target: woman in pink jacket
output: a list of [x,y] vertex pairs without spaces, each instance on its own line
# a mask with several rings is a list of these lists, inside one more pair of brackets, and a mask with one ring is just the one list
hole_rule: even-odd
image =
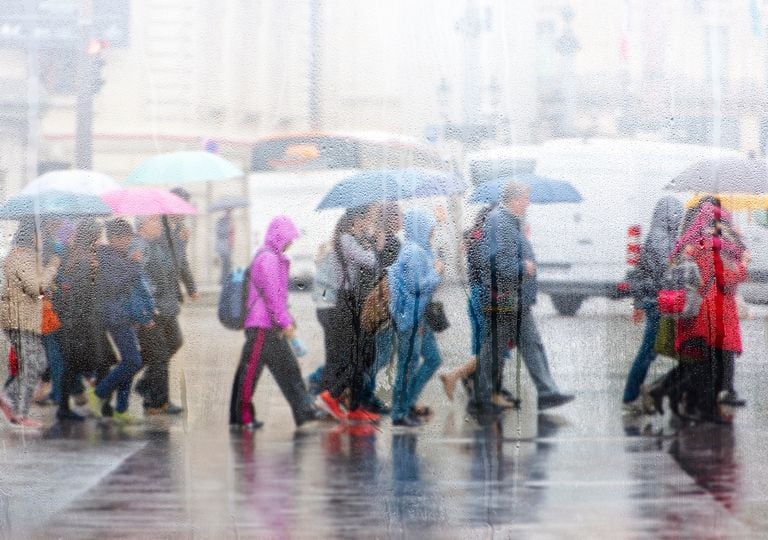
[[294,420],[297,426],[316,418],[316,410],[311,406],[298,364],[289,342],[294,336],[295,328],[294,320],[288,310],[288,290],[290,261],[284,253],[299,236],[297,228],[287,216],[277,216],[270,223],[262,246],[254,257],[250,267],[245,324],[246,340],[232,389],[229,424],[254,430],[263,424],[256,419],[252,399],[259,377],[265,365],[269,368],[279,387],[292,409]]

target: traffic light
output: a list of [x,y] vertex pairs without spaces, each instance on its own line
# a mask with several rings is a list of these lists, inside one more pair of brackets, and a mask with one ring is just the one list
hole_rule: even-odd
[[103,55],[104,50],[108,47],[108,43],[102,40],[92,39],[88,46],[87,55],[89,62],[89,85],[92,94],[97,94],[105,82],[103,75],[103,71],[106,61]]

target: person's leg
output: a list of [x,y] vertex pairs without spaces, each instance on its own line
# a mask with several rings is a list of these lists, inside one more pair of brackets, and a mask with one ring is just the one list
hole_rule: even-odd
[[140,381],[143,399],[143,408],[148,409],[158,409],[167,403],[167,366],[169,355],[164,333],[161,325],[157,320],[155,325],[151,328],[141,327],[138,331],[138,337],[141,350],[141,356],[144,367],[143,377]]
[[532,378],[537,390],[539,398],[559,394],[559,390],[550,372],[546,354],[531,308],[525,308],[522,312],[522,316],[519,329],[520,333],[517,344],[526,366]]
[[253,423],[256,419],[252,399],[258,377],[263,367],[264,358],[263,351],[267,330],[258,328],[246,330],[248,340],[244,348],[233,391],[233,414],[230,415],[235,424],[245,425]]
[[279,330],[269,330],[266,336],[263,351],[264,362],[269,369],[284,396],[290,405],[295,423],[299,425],[315,416],[307,398],[307,392],[296,357]]
[[59,341],[59,332],[43,335],[43,342],[48,365],[51,373],[51,382],[52,386],[49,398],[55,403],[59,403],[61,397],[62,376],[64,368],[64,360]]
[[484,335],[475,371],[474,398],[472,402],[476,408],[483,410],[491,409],[494,384],[503,356],[507,353],[511,338],[515,330],[515,318],[507,314],[491,314],[486,315],[483,323]]
[[412,376],[421,348],[421,339],[419,335],[418,328],[415,327],[398,333],[398,359],[396,369],[396,375],[393,389],[392,402],[391,417],[393,421],[397,421],[401,420],[409,413],[410,405],[408,401],[408,391]]
[[[230,425],[237,425],[242,423],[241,404],[241,394],[244,383],[244,379],[247,373],[249,361],[251,357],[253,347],[255,343],[256,333],[256,329],[245,329],[245,335],[246,339],[243,345],[240,358],[233,382],[231,393],[229,421]],[[254,412],[251,405],[250,410],[251,418],[255,418]]]
[[376,378],[379,372],[391,363],[394,346],[395,332],[391,325],[387,325],[376,332],[375,337],[375,357],[372,366],[366,371],[365,384],[361,398],[363,403],[370,403],[375,398],[376,382]]
[[41,336],[28,332],[19,332],[18,340],[15,344],[19,361],[19,370],[17,378],[12,385],[15,389],[14,404],[14,415],[18,418],[26,418],[29,414],[34,388],[47,367],[46,355]]
[[125,394],[126,387],[130,392],[130,385],[134,376],[141,367],[141,358],[135,333],[131,326],[109,328],[109,332],[120,354],[120,363],[105,376],[97,385],[95,389],[96,397],[102,400],[108,399],[114,391],[119,390],[116,408],[117,412],[125,412],[128,405],[128,398]]
[[641,344],[628,374],[625,386],[623,398],[623,403],[629,403],[637,399],[640,393],[640,387],[644,383],[649,367],[656,357],[654,349],[659,326],[660,317],[658,309],[654,303],[645,308],[646,319],[644,332]]
[[424,324],[420,353],[422,360],[415,371],[408,389],[408,396],[409,408],[414,406],[417,402],[423,389],[438,369],[442,361],[433,331]]

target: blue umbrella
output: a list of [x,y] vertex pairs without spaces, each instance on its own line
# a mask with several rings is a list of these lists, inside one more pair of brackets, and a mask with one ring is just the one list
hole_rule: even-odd
[[469,198],[469,203],[494,204],[499,202],[503,188],[509,181],[514,180],[527,185],[530,189],[530,200],[532,204],[571,203],[577,203],[583,200],[581,194],[568,182],[544,177],[531,173],[519,173],[509,177],[499,178],[485,182],[477,187]]
[[98,216],[107,216],[111,214],[111,210],[101,198],[95,195],[84,194],[60,191],[48,191],[37,194],[23,194],[12,197],[0,206],[0,219],[9,220],[15,220],[32,217]]
[[144,161],[132,171],[125,181],[126,184],[141,185],[164,185],[223,180],[242,177],[243,171],[228,161],[212,153],[197,151],[180,151],[156,155]]
[[462,193],[465,189],[464,182],[458,177],[434,171],[415,169],[392,169],[386,170],[364,171],[343,179],[330,190],[319,204],[317,210],[333,208],[353,208],[377,202],[398,200],[412,198],[423,198],[437,196],[445,196]]

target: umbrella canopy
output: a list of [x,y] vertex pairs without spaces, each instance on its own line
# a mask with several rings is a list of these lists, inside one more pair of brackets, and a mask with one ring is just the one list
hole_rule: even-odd
[[108,191],[120,189],[120,185],[112,177],[95,171],[83,169],[68,169],[66,170],[57,170],[48,172],[31,181],[21,190],[21,194],[35,195],[47,191],[56,191],[95,195],[99,195]]
[[709,196],[716,197],[720,200],[722,207],[730,211],[768,210],[768,194],[764,194],[760,195],[756,194],[732,193],[719,193],[715,194],[697,194],[686,202],[686,207],[689,208],[696,206],[702,198]]
[[130,216],[151,215],[192,215],[197,213],[196,209],[186,201],[174,194],[164,189],[158,188],[127,188],[102,194],[102,198],[114,214]]
[[126,184],[141,185],[170,185],[199,182],[225,180],[243,176],[243,171],[228,161],[212,153],[199,151],[181,151],[157,155],[144,161],[132,171],[125,181]]
[[495,204],[499,202],[503,188],[509,181],[514,180],[527,185],[530,189],[530,200],[531,204],[577,203],[584,200],[576,188],[566,181],[551,179],[531,173],[520,173],[510,177],[499,178],[485,182],[477,187],[469,197],[469,203]]
[[0,219],[15,220],[32,217],[48,217],[93,216],[106,216],[111,214],[110,207],[96,195],[83,194],[59,191],[45,191],[36,195],[22,194],[12,197],[0,206]]
[[398,200],[412,198],[422,198],[436,196],[445,196],[463,193],[465,189],[464,182],[458,177],[438,172],[418,169],[391,169],[388,170],[364,171],[346,178],[334,186],[326,195],[318,206],[317,210],[333,208],[353,208],[377,202]]
[[728,158],[705,159],[696,163],[674,178],[665,188],[669,190],[681,192],[759,194],[768,193],[768,168],[764,159],[757,159],[726,157]]
[[246,197],[238,196],[226,196],[218,199],[208,206],[208,211],[210,212],[240,208],[244,208],[249,206],[249,202]]

